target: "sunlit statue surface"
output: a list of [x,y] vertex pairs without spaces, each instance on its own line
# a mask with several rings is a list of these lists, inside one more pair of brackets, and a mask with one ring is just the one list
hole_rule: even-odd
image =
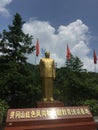
[[43,97],[43,101],[47,102],[48,101],[54,101],[53,96],[53,81],[55,77],[55,67],[54,60],[50,58],[50,52],[45,52],[45,58],[43,58],[41,59],[39,64],[40,68],[40,72],[42,79],[42,85]]

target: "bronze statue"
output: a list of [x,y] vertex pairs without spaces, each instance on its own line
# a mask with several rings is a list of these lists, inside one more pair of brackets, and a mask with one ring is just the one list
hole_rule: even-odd
[[42,79],[42,83],[43,97],[43,101],[46,101],[44,102],[49,101],[54,101],[53,96],[53,80],[55,77],[55,67],[54,60],[50,58],[50,52],[45,52],[45,58],[42,58],[40,61],[40,65],[39,63],[40,69],[40,71]]

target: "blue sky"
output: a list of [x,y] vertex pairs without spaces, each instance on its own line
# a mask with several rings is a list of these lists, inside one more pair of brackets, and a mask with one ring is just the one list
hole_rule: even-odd
[[[24,21],[26,21],[25,25],[23,26],[23,30],[25,33],[29,33],[34,36],[33,43],[34,44],[36,44],[36,39],[39,38],[40,48],[43,48],[51,52],[51,57],[54,58],[55,62],[57,62],[58,67],[64,66],[64,64],[66,60],[66,45],[68,44],[72,54],[79,57],[84,64],[84,68],[85,68],[89,71],[94,71],[93,54],[94,49],[96,50],[97,56],[98,54],[98,4],[98,0],[0,0],[0,31],[1,33],[3,29],[7,29],[9,24],[10,26],[12,23],[13,17],[17,11],[20,15],[21,15]],[[28,61],[35,64],[35,60],[34,55],[30,55]],[[37,59],[37,63],[39,63],[40,58],[42,57],[41,54],[40,55]],[[98,65],[96,65],[96,69],[98,72]]]

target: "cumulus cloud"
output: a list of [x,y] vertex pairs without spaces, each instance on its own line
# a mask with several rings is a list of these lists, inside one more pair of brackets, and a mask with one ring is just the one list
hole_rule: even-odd
[[7,17],[9,16],[9,12],[7,8],[6,10],[6,6],[12,2],[12,0],[0,0],[0,14]]
[[[67,44],[68,44],[72,54],[75,56],[77,56],[80,58],[84,65],[84,68],[88,70],[89,71],[94,71],[94,68],[91,66],[95,66],[93,64],[93,59],[89,57],[89,55],[91,52],[91,50],[88,45],[89,45],[89,36],[90,38],[89,30],[88,26],[84,24],[81,20],[77,20],[65,26],[63,25],[59,26],[57,30],[52,26],[51,26],[49,22],[45,21],[31,20],[24,24],[23,29],[24,32],[27,33],[28,33],[34,36],[34,44],[36,44],[36,39],[39,38],[40,48],[40,49],[42,48],[48,51],[50,51],[51,55],[51,56],[55,61],[57,63],[57,67],[61,67],[65,65],[66,57],[66,50]],[[29,57],[29,62],[34,63],[35,63],[34,56],[34,55]],[[37,59],[37,63],[38,63],[42,55],[40,53],[40,55]]]

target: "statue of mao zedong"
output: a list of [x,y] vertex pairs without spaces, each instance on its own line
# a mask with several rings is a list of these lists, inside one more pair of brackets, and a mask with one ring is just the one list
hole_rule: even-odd
[[50,52],[45,52],[45,57],[41,59],[39,64],[40,68],[40,72],[42,79],[42,87],[43,97],[43,101],[47,102],[48,101],[54,101],[53,96],[53,81],[55,77],[55,66],[54,61],[51,57],[50,59]]

